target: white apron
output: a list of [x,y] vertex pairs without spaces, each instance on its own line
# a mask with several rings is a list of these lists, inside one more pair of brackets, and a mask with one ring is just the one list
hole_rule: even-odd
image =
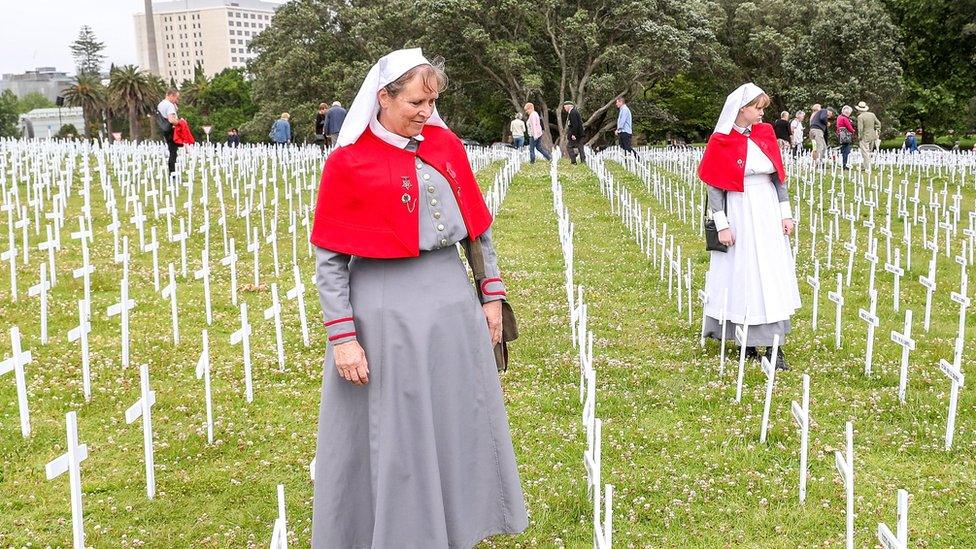
[[752,140],[747,140],[748,145],[743,192],[726,192],[726,214],[736,242],[725,252],[711,252],[709,271],[706,276],[707,302],[705,306],[705,315],[721,320],[726,291],[728,296],[726,320],[736,324],[755,325],[770,324],[787,320],[801,306],[795,271],[795,263],[788,237],[783,234],[780,205],[774,183],[771,176],[775,171],[773,164]]

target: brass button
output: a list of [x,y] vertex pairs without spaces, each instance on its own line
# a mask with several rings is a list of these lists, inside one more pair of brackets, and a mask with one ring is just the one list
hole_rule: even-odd
[[423,179],[425,180],[429,180],[430,178],[430,174],[426,173],[425,172],[422,176]]
[[436,219],[440,219],[441,218],[441,214],[439,211],[433,213],[433,217]]
[[434,193],[436,189],[434,188],[436,187],[432,186],[433,185],[427,187],[427,191],[430,193]]
[[447,245],[448,242],[446,238],[442,238],[440,242],[441,245],[443,246]]
[[443,231],[445,228],[446,227],[442,224],[438,224],[437,226],[437,230],[439,231]]
[[437,199],[431,199],[430,204],[432,206],[436,206],[438,203]]

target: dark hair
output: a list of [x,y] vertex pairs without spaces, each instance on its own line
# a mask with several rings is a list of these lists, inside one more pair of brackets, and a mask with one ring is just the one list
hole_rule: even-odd
[[448,85],[448,78],[444,70],[444,62],[443,58],[437,57],[428,64],[423,64],[412,68],[395,80],[384,87],[391,98],[395,97],[402,92],[406,85],[416,77],[421,77],[425,91],[430,92],[436,91],[440,93],[444,91]]
[[625,103],[626,103],[626,100],[622,95],[615,97],[615,101],[619,101]]

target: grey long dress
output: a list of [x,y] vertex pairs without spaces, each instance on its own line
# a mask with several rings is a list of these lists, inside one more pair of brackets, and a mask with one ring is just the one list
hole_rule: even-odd
[[[317,283],[330,341],[326,352],[316,454],[312,544],[315,549],[404,548],[470,548],[489,535],[524,531],[528,522],[500,386],[484,314],[455,245],[465,234],[463,222],[447,180],[418,159],[417,168],[421,188],[420,235],[422,253],[416,258],[382,260],[352,257],[317,247]],[[356,338],[364,348],[370,371],[368,385],[357,386],[341,378],[335,367],[332,346]],[[489,232],[482,237],[488,271],[486,300],[504,298]]]

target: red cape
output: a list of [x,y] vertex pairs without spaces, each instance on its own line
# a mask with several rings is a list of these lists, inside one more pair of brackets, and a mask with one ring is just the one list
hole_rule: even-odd
[[776,170],[778,185],[786,181],[786,175],[776,137],[772,125],[765,123],[753,124],[749,137],[733,129],[729,134],[713,133],[710,137],[698,169],[699,178],[709,185],[728,191],[742,192],[744,188],[744,173],[749,139],[753,140],[772,162]]
[[367,128],[355,143],[339,148],[330,154],[324,166],[310,240],[315,245],[337,252],[363,257],[388,259],[419,256],[419,189],[415,159],[418,157],[443,175],[450,184],[470,238],[477,238],[491,226],[492,218],[473,174],[463,145],[454,133],[444,128],[428,125],[421,131],[424,139],[415,153],[396,147],[378,138]]
[[183,145],[194,144],[195,140],[190,130],[187,122],[185,119],[181,119],[174,127],[173,140],[176,144]]

